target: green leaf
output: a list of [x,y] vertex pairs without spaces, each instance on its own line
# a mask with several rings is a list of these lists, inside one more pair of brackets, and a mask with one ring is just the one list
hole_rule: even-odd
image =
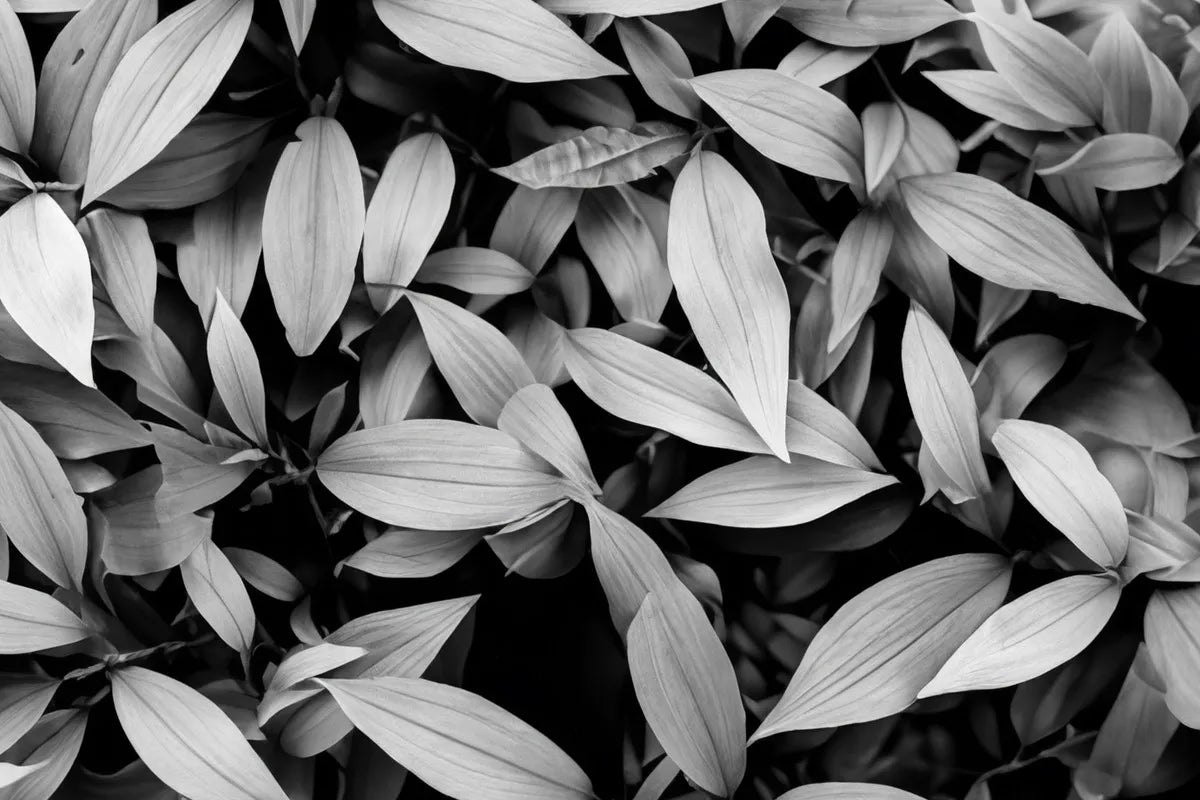
[[672,124],[661,122],[648,122],[628,130],[609,127],[593,127],[542,149],[508,166],[493,169],[496,174],[532,189],[555,187],[591,188],[620,185],[650,175],[653,171],[683,154],[692,138],[686,130]]
[[92,632],[84,622],[68,608],[48,594],[0,580],[0,653],[6,655],[32,653],[74,643],[90,636]]

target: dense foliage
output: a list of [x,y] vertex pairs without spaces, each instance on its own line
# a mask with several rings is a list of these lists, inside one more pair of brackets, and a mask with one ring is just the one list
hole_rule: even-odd
[[1200,205],[1200,4],[1174,0],[0,0],[0,800],[290,800],[779,798],[813,800],[1194,798],[1200,794],[1200,383],[1197,366]]

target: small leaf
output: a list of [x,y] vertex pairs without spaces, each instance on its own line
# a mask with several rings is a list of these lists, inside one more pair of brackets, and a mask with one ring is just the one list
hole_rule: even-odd
[[961,18],[953,6],[941,0],[853,0],[849,2],[830,2],[826,0],[788,0],[779,15],[808,36],[830,44],[852,47],[862,47],[896,43],[915,38],[945,24]]
[[864,208],[848,225],[839,240],[830,269],[830,281],[832,324],[827,345],[827,350],[832,351],[851,333],[857,328],[875,296],[885,263],[890,252],[895,230],[891,217],[886,210],[877,208]]
[[554,800],[593,797],[590,780],[575,762],[540,732],[486,699],[454,687],[414,678],[387,677],[370,679],[321,681],[354,724],[393,758],[435,790],[461,800],[511,800],[519,798]]
[[22,26],[13,8],[8,2],[0,3],[0,147],[18,153],[28,152],[34,128],[36,95],[33,60]]
[[541,384],[531,384],[518,391],[505,405],[498,419],[497,427],[543,458],[579,487],[591,494],[600,494],[601,490],[593,474],[581,440],[573,422],[551,389]]
[[341,563],[338,567],[350,567],[371,575],[388,578],[424,578],[439,574],[459,561],[483,539],[484,531],[477,529],[457,531],[432,531],[392,529],[367,544]]
[[758,69],[741,69],[712,73],[693,79],[690,83],[704,101],[710,106],[743,138],[757,150],[772,160],[806,174],[857,185],[863,184],[863,138],[859,122],[842,101],[830,93],[772,70]]
[[763,208],[751,187],[725,159],[715,153],[700,151],[684,167],[673,190],[668,231],[668,264],[677,295],[701,347],[745,415],[773,453],[787,461],[785,429],[790,311],[786,301],[786,290],[767,241]]
[[922,800],[916,795],[893,787],[875,784],[846,782],[831,782],[810,784],[787,792],[776,800]]
[[940,70],[921,73],[949,96],[970,110],[1001,123],[1025,130],[1038,131],[1055,131],[1067,129],[1070,124],[1052,119],[1029,106],[1004,78],[999,73],[983,70]]
[[254,636],[255,614],[251,601],[241,578],[224,553],[210,539],[206,538],[180,565],[182,579],[189,598],[222,641],[248,659]]
[[896,483],[893,477],[828,463],[804,456],[794,456],[790,464],[764,456],[757,456],[717,469],[695,480],[648,512],[646,516],[699,522],[743,528],[768,528],[802,524],[817,519],[874,491]]
[[214,703],[192,688],[164,675],[138,667],[125,667],[111,673],[113,699],[118,719],[132,747],[155,775],[174,790],[196,800],[287,800],[287,795],[229,717]]
[[282,602],[295,602],[304,594],[304,587],[293,575],[276,561],[256,551],[232,547],[226,547],[224,553],[244,581],[264,594]]
[[298,356],[312,355],[342,312],[350,292],[364,228],[365,210],[362,184],[353,144],[340,124],[329,117],[306,119],[296,130],[296,141],[288,142],[275,169],[267,195],[263,219],[263,246],[264,266],[276,307],[286,330],[289,343]]
[[901,357],[905,386],[917,425],[933,458],[957,490],[951,501],[956,503],[985,494],[991,486],[982,455],[979,433],[977,407],[970,387],[948,339],[924,309],[914,304],[910,309],[902,338]]
[[108,81],[95,112],[83,200],[84,207],[152,160],[187,125],[213,94],[241,47],[251,21],[253,0],[196,0],[162,20],[134,44],[122,58]]
[[91,346],[94,328],[91,270],[86,248],[80,235],[62,209],[48,194],[34,193],[23,198],[0,215],[0,303],[29,337],[82,384],[92,386]]
[[9,655],[31,653],[74,643],[90,636],[92,632],[84,622],[69,609],[48,594],[0,580],[0,654]]
[[1064,663],[1082,651],[1099,633],[1115,610],[1121,591],[1121,585],[1109,575],[1077,575],[1058,580],[1034,590],[1003,606],[984,622],[954,653],[937,674],[919,693],[921,698],[954,692],[1006,687],[1032,679]]
[[615,26],[624,52],[632,70],[647,95],[662,108],[689,119],[700,120],[702,113],[701,101],[689,83],[694,74],[686,53],[676,39],[660,27],[646,19],[620,19]]
[[368,654],[364,647],[347,646],[323,642],[312,646],[300,646],[290,651],[280,663],[271,678],[269,686],[269,691],[282,691],[310,678],[321,675],[348,664]]
[[1147,134],[1131,133],[1118,133],[1098,137],[1090,141],[1068,158],[1053,165],[1039,168],[1036,172],[1044,177],[1058,175],[1076,177],[1095,187],[1112,191],[1125,191],[1147,188],[1168,182],[1183,167],[1183,161],[1177,156],[1173,147],[1158,137]]
[[1036,334],[1030,334],[1003,340],[989,349],[977,368],[975,382],[986,381],[991,386],[991,400],[982,411],[981,424],[984,428],[986,437],[990,439],[996,425],[1002,420],[1019,418],[1038,395],[1065,365],[1068,354],[1067,345],[1054,337]]
[[893,241],[885,268],[885,275],[903,292],[926,309],[943,330],[951,330],[954,322],[956,301],[954,284],[952,283],[948,256],[918,226],[906,209],[899,203],[889,205],[894,231]]
[[265,391],[259,362],[251,339],[222,295],[217,292],[207,340],[207,354],[215,388],[235,425],[251,440],[262,447],[268,446],[268,432],[265,415],[266,409]]
[[669,123],[651,122],[636,126],[631,130],[606,127],[589,128],[572,137],[546,147],[508,166],[493,169],[496,174],[533,189],[556,187],[589,188],[620,185],[649,175],[657,168],[682,155],[686,150],[691,138],[687,131]]
[[443,284],[473,294],[498,296],[516,294],[526,290],[533,284],[535,276],[517,261],[498,251],[480,247],[463,246],[443,250],[428,256],[421,265],[416,277],[419,282]]
[[[424,133],[407,139],[394,149],[389,156],[367,211],[363,240],[363,274],[367,283],[386,283],[406,287],[416,274],[436,240],[449,211],[455,184],[454,164],[449,149],[437,133]],[[380,287],[367,287],[376,310],[385,311],[399,296],[399,291]]]
[[818,729],[879,719],[902,711],[917,700],[919,690],[934,676],[959,645],[1004,601],[1012,571],[1006,559],[997,555],[967,554],[937,559],[900,572],[869,588],[842,606],[814,637],[782,697],[750,741],[785,731]]
[[151,336],[154,324],[153,315],[157,283],[158,265],[147,225],[140,216],[110,209],[99,209],[85,216],[79,225],[97,271],[115,309],[132,332],[139,337]]
[[160,508],[156,496],[162,482],[162,469],[156,465],[130,475],[93,498],[95,504],[89,510],[89,522],[103,538],[102,558],[106,569],[116,575],[143,575],[167,570],[178,565],[211,533],[213,519],[188,512],[173,514],[168,508]]
[[1177,143],[1187,123],[1189,115],[1188,103],[1175,78],[1166,66],[1147,46],[1125,14],[1110,14],[1093,43],[1089,57],[1105,86],[1104,127],[1108,133],[1149,133],[1173,145]]
[[382,22],[407,45],[438,63],[491,73],[509,81],[522,83],[591,78],[608,75],[623,75],[625,71],[590,48],[564,23],[532,0],[441,0],[374,0],[374,7]]
[[847,74],[868,61],[876,51],[876,47],[839,47],[828,45],[815,39],[808,39],[795,47],[780,62],[776,69],[781,73],[793,79],[815,87],[822,87]]
[[319,458],[317,473],[326,487],[348,506],[388,524],[428,530],[458,530],[508,523],[565,496],[562,479],[551,474],[543,461],[527,452],[507,434],[486,427],[444,420],[416,420],[347,434],[330,445]]
[[280,6],[294,51],[298,56],[302,50],[311,26],[317,3],[317,0],[280,0]]
[[1088,557],[1101,567],[1112,568],[1124,559],[1129,544],[1129,531],[1121,501],[1112,485],[1099,471],[1086,449],[1068,434],[1053,426],[1024,420],[1008,420],[998,427],[992,441],[1017,486],[1034,507]]
[[1141,319],[1141,315],[1096,264],[1067,225],[1049,213],[983,177],[958,173],[916,176],[901,181],[901,194],[917,224],[954,260],[986,280],[1011,288],[1049,291],[1069,300],[1101,306]]
[[579,206],[574,225],[580,244],[600,276],[618,312],[626,320],[658,321],[666,306],[673,287],[666,263],[656,244],[654,234],[647,222],[623,194],[615,189],[599,189],[586,192]]
[[1160,590],[1152,594],[1144,615],[1145,640],[1152,660],[1165,685],[1167,705],[1173,715],[1190,728],[1200,728],[1200,688],[1194,679],[1200,666],[1200,585],[1185,588]]

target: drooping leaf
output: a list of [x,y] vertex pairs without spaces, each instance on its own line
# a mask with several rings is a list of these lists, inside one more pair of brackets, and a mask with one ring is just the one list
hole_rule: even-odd
[[477,529],[454,531],[430,531],[394,529],[384,533],[357,551],[341,563],[340,567],[350,567],[375,576],[390,578],[421,578],[439,574],[458,562],[483,539],[484,531]]
[[1035,508],[1086,555],[1101,567],[1112,568],[1124,559],[1129,544],[1129,531],[1121,501],[1112,485],[1099,471],[1085,448],[1068,434],[1053,426],[1024,420],[1007,420],[998,427],[992,441],[1016,485]]
[[1038,174],[1044,176],[1072,176],[1098,188],[1113,191],[1126,191],[1146,188],[1166,183],[1182,168],[1183,163],[1170,144],[1153,135],[1136,133],[1118,133],[1105,135],[1090,141],[1065,160],[1039,169]]
[[263,219],[263,246],[264,266],[278,312],[293,350],[300,356],[312,355],[337,319],[348,299],[364,228],[365,208],[361,179],[353,144],[340,124],[329,117],[308,118],[296,130],[296,139],[286,146],[275,169],[266,198]]
[[791,23],[806,35],[830,44],[849,47],[865,47],[900,42],[919,36],[960,17],[953,6],[941,0],[854,0],[850,2],[829,2],[825,0],[786,0],[778,15]]
[[4,789],[3,795],[14,800],[48,800],[60,786],[75,763],[83,741],[89,713],[87,708],[68,708],[48,713],[5,754],[6,758],[26,768],[18,779]]
[[0,652],[6,655],[31,653],[77,642],[90,636],[92,632],[82,620],[64,605],[45,593],[4,581],[0,581]]
[[593,474],[581,440],[570,417],[550,388],[541,384],[531,384],[516,392],[505,405],[497,421],[497,427],[543,458],[579,487],[592,494],[599,494],[601,490]]
[[699,120],[702,112],[700,99],[688,81],[695,76],[685,51],[675,38],[653,22],[643,19],[621,19],[615,25],[624,52],[632,70],[647,95],[661,107],[686,118]]
[[218,291],[215,296],[212,318],[209,328],[206,349],[215,388],[235,425],[251,440],[262,447],[268,446],[265,391],[259,362],[252,341],[226,300]]
[[1141,319],[1141,315],[1096,264],[1067,225],[1049,213],[983,177],[958,173],[908,177],[900,183],[902,197],[919,226],[954,260],[986,280],[1011,288],[1049,291],[1069,300],[1096,305]]
[[16,13],[10,4],[6,2],[0,5],[0,148],[20,153],[28,152],[34,128],[36,95],[34,66],[28,43]]
[[214,703],[191,687],[165,675],[132,665],[115,671],[111,674],[113,702],[122,728],[137,754],[160,779],[174,790],[196,800],[287,800],[287,795],[229,717]]
[[625,320],[658,321],[668,301],[672,288],[671,278],[666,263],[655,242],[654,234],[647,222],[620,191],[609,188],[586,192],[579,206],[575,221],[575,229],[581,245],[600,276],[619,313]]
[[972,554],[941,558],[907,569],[869,588],[841,607],[814,637],[782,697],[750,741],[789,730],[809,730],[879,719],[904,710],[917,699],[918,693],[976,628],[1003,603],[1012,570],[1006,559],[996,555]]
[[187,125],[209,99],[239,51],[251,21],[254,0],[196,0],[165,18],[135,43],[121,59],[106,86],[95,111],[83,201],[86,206],[152,160]]
[[189,598],[222,641],[248,659],[254,636],[255,613],[244,584],[227,557],[209,538],[205,538],[180,565],[182,579]]
[[590,188],[619,185],[644,177],[685,152],[691,137],[685,130],[668,122],[648,122],[629,130],[607,127],[589,128],[572,137],[548,146],[510,165],[494,169],[496,174],[532,189],[555,187]]
[[750,186],[725,159],[713,152],[697,152],[682,171],[673,190],[668,231],[668,264],[678,297],[699,343],[749,421],[773,453],[786,461],[786,410],[789,313],[784,285],[765,235],[765,219],[760,202]]
[[1200,688],[1193,679],[1200,660],[1200,587],[1193,586],[1185,588],[1161,590],[1152,595],[1144,615],[1145,640],[1151,658],[1165,685],[1167,706],[1182,723],[1192,728],[1200,728]]
[[1115,609],[1121,593],[1121,584],[1109,575],[1077,575],[1058,580],[1027,593],[997,610],[958,648],[937,673],[920,691],[920,698],[953,692],[997,688],[1014,685],[1038,676],[1074,657],[1092,641],[1108,621]]
[[517,294],[527,289],[533,284],[535,277],[520,263],[499,251],[478,247],[463,246],[443,250],[428,256],[421,265],[416,277],[419,282],[443,284],[473,294],[496,296]]
[[830,275],[830,286],[833,323],[826,348],[832,351],[856,328],[873,301],[894,237],[895,229],[890,215],[884,209],[868,208],[861,211],[846,228],[834,253]]
[[622,68],[596,53],[564,23],[532,0],[374,0],[374,7],[382,22],[407,45],[439,63],[491,73],[509,81],[521,83],[576,79],[625,74]]

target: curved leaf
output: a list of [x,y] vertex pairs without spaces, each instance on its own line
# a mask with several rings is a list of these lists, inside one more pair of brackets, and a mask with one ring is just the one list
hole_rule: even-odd
[[255,625],[255,613],[244,584],[228,558],[209,538],[205,538],[180,565],[181,576],[189,598],[222,641],[248,659],[253,642]]
[[723,0],[541,0],[541,5],[550,11],[563,14],[610,14],[620,17],[634,17],[672,13],[697,9],[717,4]]
[[940,70],[921,73],[941,90],[968,109],[1001,123],[1025,130],[1042,131],[1055,131],[1067,129],[1070,124],[1052,119],[1029,106],[1004,78],[999,73],[983,70]]
[[61,683],[59,679],[5,675],[3,684],[0,688],[0,752],[5,752],[36,724],[48,706]]
[[1036,172],[1044,177],[1057,175],[1072,176],[1098,188],[1113,191],[1125,191],[1147,188],[1165,183],[1172,179],[1183,166],[1183,161],[1176,155],[1174,147],[1156,136],[1137,133],[1118,133],[1098,137],[1090,141],[1068,158],[1056,164],[1039,168]]
[[493,169],[496,174],[532,189],[555,187],[591,188],[624,184],[651,174],[655,169],[682,155],[686,150],[691,138],[687,131],[669,123],[650,122],[636,126],[631,130],[608,127],[593,127],[542,149],[508,166]]
[[832,323],[826,348],[831,352],[856,329],[874,298],[895,234],[895,228],[888,211],[877,208],[865,208],[848,225],[839,240],[830,269],[830,284]]
[[1167,706],[1182,723],[1192,728],[1200,728],[1200,688],[1194,679],[1200,666],[1200,587],[1192,587],[1157,591],[1150,599],[1144,615],[1145,639],[1152,660],[1165,685]]
[[239,430],[255,443],[263,447],[268,446],[268,430],[266,422],[266,402],[262,374],[253,343],[224,297],[218,291],[215,296],[212,318],[209,327],[206,349],[215,388],[231,418]]
[[814,39],[808,39],[795,47],[782,59],[776,69],[784,75],[812,86],[821,87],[847,74],[863,64],[873,56],[877,48],[873,47],[838,47],[829,45]]
[[574,219],[582,193],[578,188],[561,187],[538,190],[518,185],[505,204],[492,231],[488,246],[515,259],[534,275],[540,273]]
[[593,474],[581,440],[573,422],[551,389],[543,384],[531,384],[516,392],[505,405],[497,421],[497,427],[543,458],[579,487],[590,494],[599,494],[601,490]]
[[1126,132],[1152,134],[1172,145],[1177,143],[1187,123],[1189,112],[1188,102],[1170,70],[1148,47],[1125,14],[1110,14],[1093,44],[1089,56],[1105,87],[1104,128],[1110,133]]
[[157,289],[158,263],[147,225],[140,216],[110,209],[99,209],[88,214],[79,224],[92,256],[92,260],[114,307],[123,321],[136,336],[145,337],[152,335],[154,324],[154,303]]
[[480,247],[463,246],[443,250],[428,256],[421,265],[416,277],[419,282],[443,284],[472,294],[489,295],[507,295],[516,294],[526,290],[533,284],[535,276],[517,261],[498,251]]
[[916,795],[896,788],[875,784],[844,782],[830,782],[811,784],[791,790],[780,796],[777,800],[922,800]]
[[28,152],[34,128],[36,96],[33,59],[22,26],[12,6],[6,1],[0,5],[0,148],[20,153]]
[[391,529],[368,543],[342,562],[335,571],[343,567],[350,567],[371,575],[389,578],[422,578],[439,574],[457,563],[483,539],[484,530],[470,529],[459,531],[431,531]]
[[826,0],[786,0],[778,16],[788,21],[808,36],[831,44],[852,47],[862,47],[896,43],[917,37],[942,25],[961,18],[953,6],[941,0],[854,0],[850,2],[830,2]]
[[90,636],[92,632],[84,622],[68,608],[48,594],[0,580],[0,654],[8,655],[30,653],[74,643]]
[[631,68],[646,94],[661,107],[686,118],[700,120],[702,112],[701,101],[689,83],[694,74],[686,53],[677,40],[660,27],[645,19],[621,19],[615,25],[624,52]]
[[669,299],[672,289],[671,277],[650,226],[628,199],[617,189],[599,189],[585,193],[575,218],[575,228],[581,246],[598,273],[619,313],[625,320],[658,321]]

